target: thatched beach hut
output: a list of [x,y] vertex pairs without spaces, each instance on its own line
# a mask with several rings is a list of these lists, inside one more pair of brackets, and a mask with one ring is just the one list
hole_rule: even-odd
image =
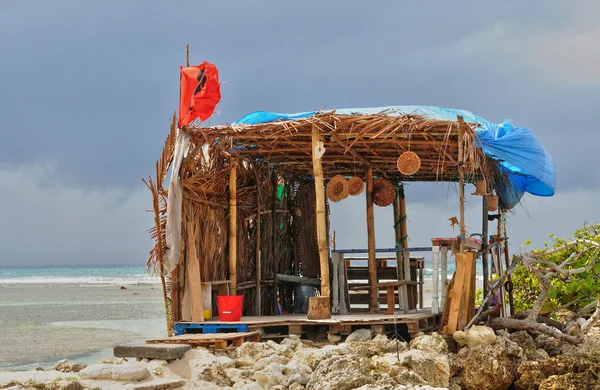
[[[243,295],[243,315],[272,316],[285,312],[294,313],[295,286],[299,283],[317,284],[321,296],[331,305],[330,296],[335,295],[334,312],[340,308],[340,295],[347,294],[338,278],[337,262],[333,270],[330,243],[328,198],[340,202],[351,192],[344,179],[352,179],[355,192],[366,191],[365,219],[368,237],[369,310],[378,311],[379,286],[374,227],[373,204],[392,205],[398,227],[398,280],[409,280],[408,256],[404,207],[400,189],[404,182],[457,182],[460,196],[459,217],[461,252],[465,247],[464,209],[465,184],[479,184],[485,202],[498,200],[500,214],[514,207],[525,192],[540,196],[552,196],[554,192],[554,164],[550,156],[529,130],[506,123],[495,125],[466,111],[444,109],[435,107],[396,106],[379,108],[330,110],[292,114],[254,112],[229,125],[207,127],[190,125],[177,130],[174,120],[156,169],[156,178],[146,181],[154,196],[155,227],[152,232],[156,241],[149,262],[162,277],[168,316],[171,324],[182,321],[203,321],[206,306],[212,311],[206,318],[217,314],[214,290],[220,294]],[[487,229],[487,210],[484,202],[483,229]],[[168,188],[163,187],[170,167],[172,172]],[[481,246],[485,248],[488,234],[485,230]]]

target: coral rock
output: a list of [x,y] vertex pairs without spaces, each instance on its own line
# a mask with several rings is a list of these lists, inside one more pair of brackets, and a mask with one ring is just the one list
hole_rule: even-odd
[[491,328],[484,326],[472,326],[467,332],[461,331],[456,331],[453,335],[453,339],[461,346],[465,345],[471,348],[481,345],[490,345],[496,343],[496,336],[495,332]]

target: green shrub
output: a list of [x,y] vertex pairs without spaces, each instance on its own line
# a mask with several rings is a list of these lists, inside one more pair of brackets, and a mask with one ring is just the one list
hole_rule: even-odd
[[[600,266],[599,251],[595,248],[581,244],[577,245],[547,256],[545,258],[559,265],[568,259],[571,255],[578,256],[577,260],[564,268],[571,269],[594,265],[590,270],[567,278],[561,277],[552,278],[552,285],[547,303],[542,310],[542,313],[548,313],[572,302],[576,302],[568,308],[574,311],[594,301],[600,294]],[[531,308],[540,292],[537,280],[533,273],[521,267],[512,274],[515,313],[525,312]],[[583,239],[600,242],[600,223],[575,230],[573,239]],[[549,238],[553,241],[550,246],[547,242],[542,250],[535,250],[536,253],[559,247],[570,241],[555,236],[551,234]]]

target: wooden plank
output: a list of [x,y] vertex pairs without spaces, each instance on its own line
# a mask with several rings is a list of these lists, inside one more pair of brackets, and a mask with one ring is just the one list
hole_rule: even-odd
[[204,322],[204,311],[202,290],[200,268],[199,260],[197,256],[195,222],[188,222],[187,225],[188,243],[187,248],[187,274],[190,296],[191,316],[191,320],[195,322]]
[[150,339],[145,342],[149,344],[160,343],[213,343],[216,341],[225,341],[242,340],[245,338],[249,338],[256,339],[256,335],[260,337],[259,332],[233,332],[231,333],[219,333],[201,334],[203,333],[195,334],[188,334],[157,339]]
[[375,242],[375,231],[373,203],[373,171],[371,166],[367,166],[365,171],[366,181],[366,210],[368,245],[368,263],[370,291],[371,298],[369,304],[370,312],[377,312],[379,309],[379,304],[377,298],[377,266]]
[[448,285],[444,302],[443,307],[443,311],[440,324],[440,328],[442,331],[443,334],[443,330],[446,325],[447,325],[448,321],[449,314],[450,308],[451,296],[454,283],[454,276],[450,281]]
[[465,254],[456,254],[456,269],[454,285],[450,295],[451,295],[450,309],[449,311],[447,328],[446,332],[449,334],[453,334],[457,330],[461,304],[461,298],[463,294],[466,264],[464,263],[468,261]]
[[461,330],[465,327],[469,320],[468,317],[470,310],[471,303],[470,296],[475,294],[474,289],[472,292],[472,278],[475,274],[475,265],[472,261],[473,257],[469,253],[461,254],[462,265],[464,268],[464,283],[460,299],[461,301],[457,325],[457,330]]
[[316,205],[316,216],[317,234],[319,253],[320,264],[321,296],[330,297],[329,258],[329,246],[327,234],[325,198],[325,194],[323,176],[323,171],[321,161],[321,156],[317,154],[316,150],[320,141],[320,129],[314,124],[312,124],[311,132],[312,136],[312,152],[313,172],[315,183]]
[[229,187],[229,239],[228,243],[229,251],[229,279],[231,280],[230,289],[230,295],[236,295],[237,279],[237,160],[231,157],[230,162]]
[[[369,271],[368,267],[356,266],[347,267],[348,280],[368,280]],[[377,273],[380,280],[390,280],[394,279],[397,280],[397,274],[396,267],[386,267],[384,268],[378,268]]]

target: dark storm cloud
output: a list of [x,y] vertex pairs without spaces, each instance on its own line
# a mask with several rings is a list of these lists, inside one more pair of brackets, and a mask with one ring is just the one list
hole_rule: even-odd
[[[111,238],[109,218],[127,221],[147,221],[142,211],[148,205],[139,179],[151,173],[168,128],[169,118],[178,105],[178,67],[184,60],[184,44],[190,42],[192,64],[208,60],[219,66],[223,97],[212,124],[230,122],[253,110],[295,112],[322,108],[361,107],[401,104],[424,104],[467,109],[496,123],[507,119],[533,130],[558,162],[557,192],[592,191],[600,188],[600,179],[589,172],[599,139],[595,127],[599,119],[594,106],[600,99],[600,75],[595,66],[600,55],[592,44],[600,35],[594,16],[600,8],[594,1],[504,2],[383,2],[345,1],[325,2],[309,1],[292,3],[279,1],[210,2],[102,1],[0,1],[0,132],[0,175],[15,184],[24,179],[28,193],[0,191],[0,199],[37,201],[51,191],[53,200],[66,197],[79,207],[93,209],[91,217],[105,221],[95,227]],[[453,186],[412,186],[410,201],[446,205],[455,197]],[[76,232],[81,221],[67,211],[45,216],[50,219],[69,214],[69,222],[62,234]],[[18,215],[3,215],[14,220],[8,233],[25,229]],[[75,250],[68,260],[73,262],[85,252]],[[139,249],[131,249],[127,257],[139,257]],[[95,258],[104,259],[109,255],[100,253]],[[34,256],[19,251],[21,257]],[[147,227],[140,222],[139,231]]]

